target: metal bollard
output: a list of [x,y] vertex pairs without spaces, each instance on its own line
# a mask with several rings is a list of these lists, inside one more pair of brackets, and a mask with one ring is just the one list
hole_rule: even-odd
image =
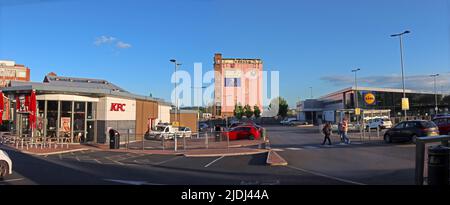
[[174,137],[174,145],[175,143],[174,147],[174,151],[177,151],[177,136],[175,132]]
[[163,134],[162,136],[162,147],[164,151],[165,149],[165,138]]
[[449,148],[441,145],[437,145],[439,146],[430,146],[428,152],[428,159],[429,157],[428,164],[428,185],[449,185]]
[[208,148],[208,135],[206,135],[205,140],[205,144],[207,150]]
[[186,137],[184,132],[183,134],[183,146],[184,152],[186,149]]

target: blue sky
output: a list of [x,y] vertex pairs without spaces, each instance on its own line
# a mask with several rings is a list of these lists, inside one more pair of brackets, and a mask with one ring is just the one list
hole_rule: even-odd
[[379,0],[373,1],[343,0],[339,1],[329,0],[282,0],[278,1],[250,0],[108,0],[50,0],[46,1],[30,0],[0,0],[0,59],[12,59],[31,68],[32,81],[42,81],[45,74],[52,71],[65,76],[100,78],[108,80],[134,93],[169,99],[172,86],[170,79],[173,69],[168,59],[176,58],[183,63],[182,69],[192,72],[194,62],[202,62],[204,70],[212,68],[212,60],[215,52],[220,52],[226,57],[249,58],[261,58],[264,62],[264,70],[280,70],[280,93],[293,106],[296,100],[309,98],[309,87],[313,86],[313,95],[317,97],[353,84],[353,76],[350,70],[357,67],[362,68],[360,85],[390,87],[399,87],[397,80],[400,76],[399,41],[388,36],[406,29],[413,31],[404,40],[406,75],[410,77],[406,87],[417,89],[429,89],[431,85],[428,74],[441,73],[440,84],[442,90],[450,90],[449,41],[450,3],[446,0]]

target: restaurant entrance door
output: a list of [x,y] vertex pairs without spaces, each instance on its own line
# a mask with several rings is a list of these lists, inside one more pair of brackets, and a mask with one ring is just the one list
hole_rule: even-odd
[[17,123],[16,128],[18,132],[18,136],[23,137],[31,137],[31,130],[29,124],[29,113],[20,113],[20,111],[17,115]]
[[95,143],[95,121],[89,121],[91,120],[87,121],[86,136],[86,141],[84,142],[89,143]]

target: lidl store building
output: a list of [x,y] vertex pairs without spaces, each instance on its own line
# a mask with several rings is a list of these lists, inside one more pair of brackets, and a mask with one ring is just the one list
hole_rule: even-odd
[[[354,87],[350,87],[326,95],[317,99],[308,99],[297,103],[298,119],[302,121],[314,122],[315,124],[326,121],[331,122],[337,122],[346,116],[351,119],[355,120],[355,107],[361,108],[361,115],[367,119],[375,117],[388,117],[395,121],[399,121],[404,115],[402,108],[403,89],[399,89],[364,87],[358,87],[358,90]],[[408,119],[428,119],[437,114],[449,114],[450,104],[450,95],[437,92],[437,96],[433,92],[420,91],[405,89],[406,96],[409,100],[409,110],[407,110]],[[436,104],[436,96],[438,107],[438,111],[435,110]]]
[[[31,135],[53,137],[64,135],[70,136],[75,143],[80,142],[105,143],[109,141],[107,131],[111,128],[115,129],[122,133],[127,132],[131,133],[131,140],[140,140],[146,131],[159,122],[170,123],[170,116],[171,104],[160,99],[133,94],[105,80],[65,77],[53,75],[47,75],[42,83],[11,81],[8,87],[0,88],[4,96],[3,128],[21,135]],[[33,90],[36,94],[37,107],[36,116],[36,129],[31,129],[29,118],[30,112],[30,96]]]

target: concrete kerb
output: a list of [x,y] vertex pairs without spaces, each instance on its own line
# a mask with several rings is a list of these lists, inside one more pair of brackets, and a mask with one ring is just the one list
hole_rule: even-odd
[[197,157],[218,157],[225,156],[223,157],[239,156],[254,155],[259,154],[266,153],[270,150],[261,150],[255,149],[255,151],[254,151],[234,152],[230,153],[229,152],[225,153],[204,154],[190,154],[188,153],[182,154],[186,157],[194,158]]
[[277,153],[275,151],[271,150],[269,150],[267,156],[266,164],[270,165],[271,166],[287,166],[288,164],[288,162]]
[[46,156],[60,154],[76,152],[83,151],[87,151],[92,149],[89,148],[82,148],[78,149],[67,150],[51,152],[41,153],[35,153],[23,150],[14,149],[16,151],[26,154],[38,156]]

